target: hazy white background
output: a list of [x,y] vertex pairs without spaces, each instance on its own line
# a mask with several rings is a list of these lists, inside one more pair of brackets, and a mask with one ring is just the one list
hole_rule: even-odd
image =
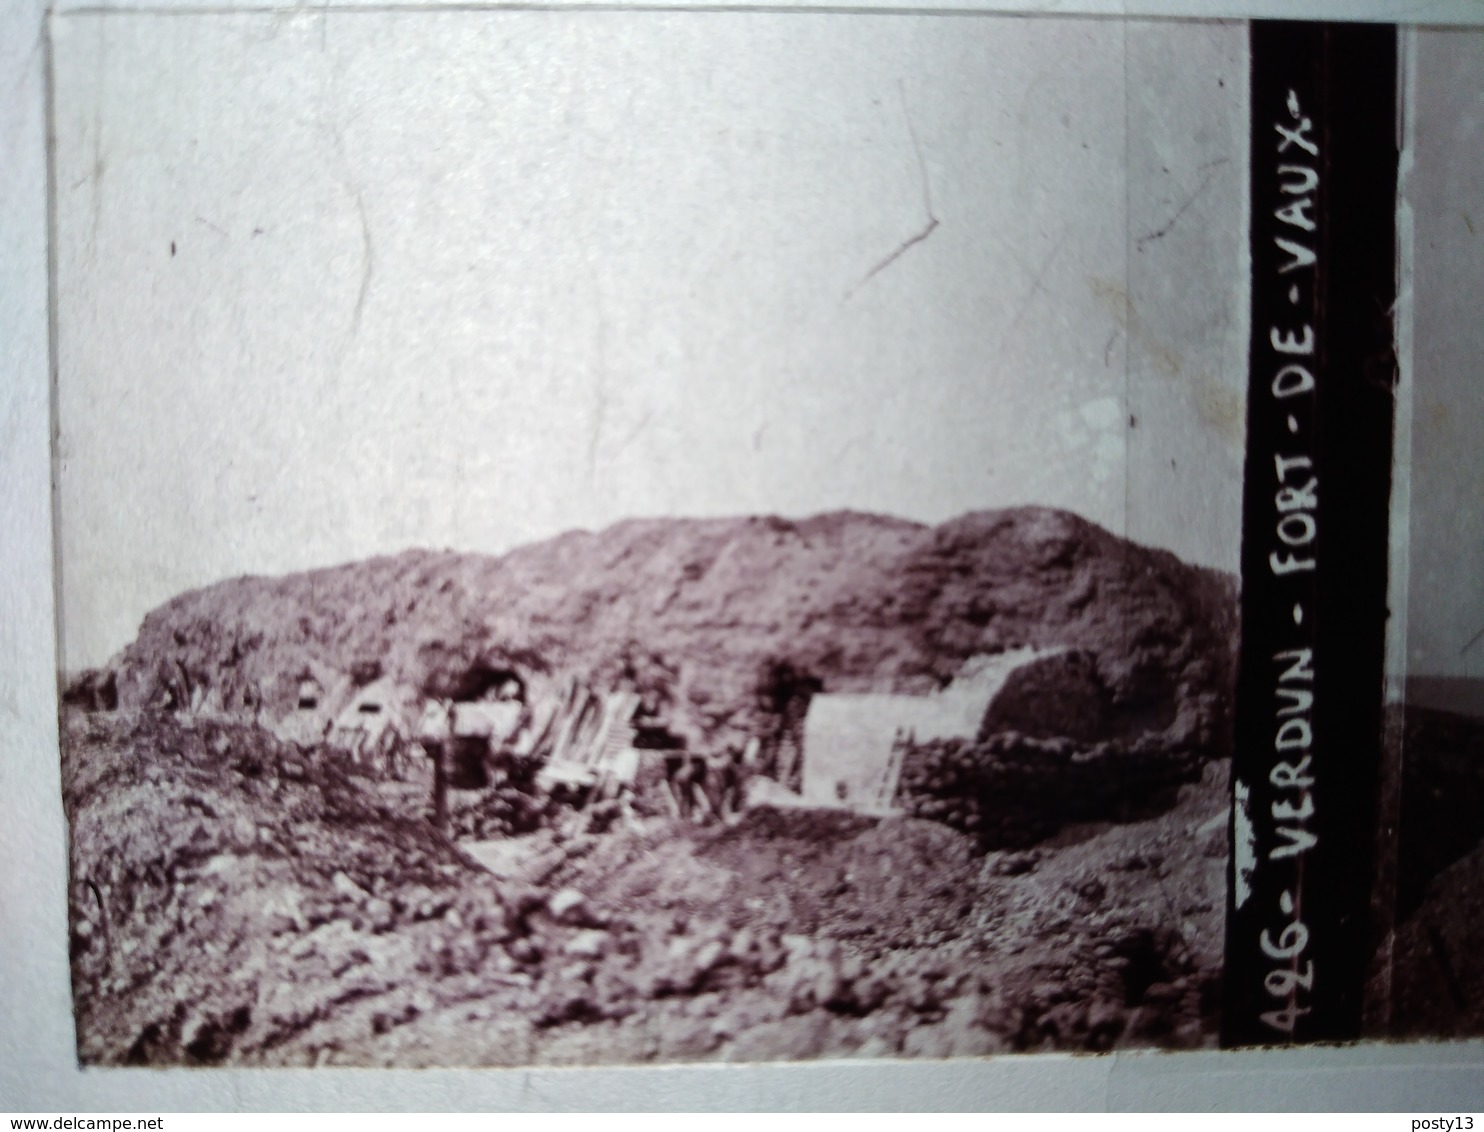
[[[938,522],[973,509],[1032,503],[1068,508],[1121,533],[1229,571],[1237,569],[1245,375],[1247,125],[1244,26],[1061,19],[721,13],[305,11],[224,15],[69,15],[55,23],[60,568],[65,666],[98,665],[132,636],[144,612],[183,589],[242,573],[278,573],[422,545],[490,551],[635,515],[808,514],[845,507]],[[936,219],[937,228],[883,269],[879,265]]]

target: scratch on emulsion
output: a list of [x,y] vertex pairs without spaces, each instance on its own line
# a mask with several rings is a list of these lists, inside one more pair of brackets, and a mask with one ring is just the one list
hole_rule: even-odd
[[932,200],[930,181],[919,138],[916,132],[907,103],[903,84],[899,81],[899,90],[904,116],[916,159],[921,180],[924,207],[927,218],[924,227],[897,246],[893,251],[868,270],[865,274],[844,296],[846,301],[873,279],[901,258],[914,247],[926,241],[938,227],[940,222],[936,216]]

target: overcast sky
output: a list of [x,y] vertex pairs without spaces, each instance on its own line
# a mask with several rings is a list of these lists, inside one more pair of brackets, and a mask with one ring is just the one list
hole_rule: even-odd
[[1245,343],[1246,56],[1244,27],[1100,20],[762,14],[286,12],[274,15],[68,17],[56,29],[60,519],[65,665],[101,663],[132,637],[144,612],[181,590],[242,573],[279,573],[418,546],[490,551],[635,515],[808,514],[846,506],[936,522],[973,509],[1032,503],[1069,508],[1116,531],[1225,570],[1238,566]]

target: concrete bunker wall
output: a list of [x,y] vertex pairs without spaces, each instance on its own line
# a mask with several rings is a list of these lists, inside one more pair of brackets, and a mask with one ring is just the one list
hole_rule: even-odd
[[921,696],[882,694],[819,694],[812,698],[804,724],[803,799],[811,805],[880,811],[892,807],[906,749],[917,745],[952,740],[973,740],[991,734],[1013,731],[1039,738],[1066,738],[1080,743],[1098,740],[1106,722],[1106,694],[1097,672],[1096,657],[1083,651],[1023,649],[972,659],[952,684],[936,694]]

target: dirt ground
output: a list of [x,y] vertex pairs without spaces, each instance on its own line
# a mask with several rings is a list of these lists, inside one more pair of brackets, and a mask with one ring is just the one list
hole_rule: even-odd
[[483,846],[450,842],[425,822],[419,790],[375,783],[329,755],[307,756],[249,725],[126,712],[89,714],[70,709],[64,721],[64,791],[72,832],[72,960],[80,1055],[83,1063],[424,1066],[627,1063],[705,1059],[748,1061],[835,1056],[965,1056],[1016,1050],[1215,1046],[1220,980],[1227,807],[1225,764],[1215,762],[1160,815],[1135,822],[1071,827],[1031,849],[977,854],[970,838],[936,822],[805,810],[749,809],[737,824],[692,825],[661,816],[617,823],[605,833],[563,835],[553,828]]

